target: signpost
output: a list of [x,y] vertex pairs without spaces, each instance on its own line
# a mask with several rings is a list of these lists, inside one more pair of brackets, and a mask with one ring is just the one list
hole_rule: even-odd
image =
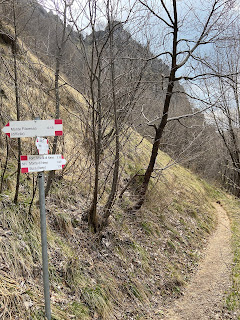
[[54,120],[41,120],[19,121],[11,121],[1,130],[5,133],[11,138],[37,137],[52,136],[61,136],[63,133],[62,119],[56,119]]
[[51,154],[43,155],[22,155],[21,158],[21,172],[24,173],[39,172],[43,171],[60,170],[63,168],[66,163],[66,161],[63,157],[63,156],[59,154],[49,155]]
[[41,137],[50,136],[60,136],[63,134],[62,119],[50,120],[43,120],[35,119],[37,120],[25,121],[11,121],[1,130],[11,138],[33,137],[37,137],[36,144],[39,154],[40,155],[21,155],[21,172],[24,173],[38,172],[39,190],[40,217],[41,219],[41,233],[42,249],[43,271],[44,294],[45,304],[45,313],[48,320],[51,320],[50,296],[50,292],[48,268],[47,240],[46,225],[45,195],[44,178],[44,171],[57,170],[61,170],[67,162],[62,155],[58,154],[49,155],[48,140]]

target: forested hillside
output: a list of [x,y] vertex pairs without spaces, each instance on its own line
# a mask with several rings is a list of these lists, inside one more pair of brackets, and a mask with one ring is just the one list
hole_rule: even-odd
[[[97,71],[95,64],[97,60],[105,61],[102,66],[101,79],[101,87],[103,91],[107,89],[108,93],[101,96],[101,105],[109,105],[109,84],[110,78],[105,77],[106,69],[109,59],[110,34],[113,33],[112,45],[114,66],[117,108],[119,118],[125,121],[152,142],[155,134],[154,126],[158,124],[162,114],[171,64],[167,57],[170,53],[167,48],[151,50],[156,37],[149,39],[141,33],[143,26],[147,28],[148,22],[144,20],[140,21],[137,13],[125,20],[117,20],[117,11],[113,10],[111,14],[115,20],[112,26],[107,25],[108,13],[98,13],[90,19],[86,10],[81,8],[85,26],[77,15],[77,4],[73,6],[64,1],[57,3],[46,2],[45,8],[35,1],[21,0],[15,1],[17,33],[37,57],[39,58],[55,72],[59,69],[65,74],[65,81],[76,88],[87,100],[91,95],[91,87],[96,86],[95,80],[91,83],[90,74],[94,75]],[[229,2],[226,7],[219,5],[224,18],[229,4],[229,25],[225,33],[223,26],[226,20],[222,19],[218,27],[222,34],[215,30],[216,38],[209,36],[209,42],[215,44],[206,51],[193,53],[193,61],[176,79],[172,97],[170,102],[169,117],[180,118],[168,122],[160,143],[162,149],[169,153],[175,160],[191,168],[208,179],[217,180],[237,195],[238,190],[237,155],[239,146],[237,129],[238,99],[238,59],[232,58],[238,56],[239,45],[237,40],[238,28],[234,4]],[[1,8],[2,16],[7,24],[13,24],[12,6],[10,1],[3,1]],[[168,36],[168,30],[163,29],[159,34],[163,38]],[[150,33],[159,29],[156,21]],[[185,52],[184,48],[180,48],[178,56]],[[179,43],[184,41],[184,36],[180,35]],[[91,65],[91,52],[95,62]],[[214,26],[209,22],[209,31]],[[209,43],[205,40],[201,47]],[[232,41],[228,38],[231,31]],[[216,18],[212,12],[212,21]],[[143,39],[142,43],[134,39]],[[235,62],[226,64],[226,60]],[[160,37],[156,42],[162,42]],[[188,42],[192,41],[190,36]],[[198,112],[205,109],[203,113]]]
[[[128,30],[128,22],[115,21],[114,34],[114,60],[116,77],[118,80],[116,84],[117,102],[120,106],[119,117],[148,139],[153,142],[154,130],[153,126],[158,123],[162,113],[167,84],[167,79],[169,71],[169,66],[161,60],[161,55],[157,59],[148,46],[143,46],[132,37],[136,31],[131,23],[133,35]],[[109,59],[105,42],[109,40],[109,32],[107,26],[93,34],[90,29],[88,36],[82,31],[75,28],[67,20],[65,26],[61,19],[63,12],[58,15],[55,10],[48,12],[36,2],[21,0],[17,23],[21,37],[33,52],[53,70],[59,68],[67,77],[69,84],[88,97],[90,96],[89,69],[87,55],[93,51],[94,36],[102,56],[94,59]],[[195,103],[191,96],[187,95],[182,85],[176,80],[174,94],[171,100],[170,116],[181,116],[180,120],[169,122],[160,147],[174,157],[177,161],[193,168],[206,177],[222,179],[219,173],[222,164],[219,160],[218,151],[220,146],[218,144],[219,137],[216,133],[216,128],[206,121],[203,114],[198,113],[194,116],[184,117],[199,111],[202,107],[201,103]],[[104,78],[101,85],[104,91],[108,84],[108,80]],[[11,11],[7,6],[3,14]],[[96,29],[102,28],[96,23]],[[55,65],[58,59],[59,66]],[[62,43],[63,33],[65,38]],[[109,103],[103,101],[103,105]]]
[[[101,12],[104,23],[98,22],[99,2],[89,2],[85,9],[78,2],[60,1],[39,2],[24,0],[13,0],[0,2],[0,128],[4,127],[10,120],[63,119],[63,136],[49,138],[50,154],[63,154],[67,162],[63,170],[46,172],[46,205],[52,319],[160,319],[164,317],[166,307],[183,293],[185,286],[195,272],[209,238],[217,226],[216,209],[212,203],[219,201],[231,217],[234,231],[235,268],[232,275],[237,275],[239,268],[237,213],[238,201],[223,191],[210,185],[209,181],[221,184],[238,196],[238,129],[236,113],[227,103],[238,106],[238,69],[222,70],[203,70],[195,76],[192,70],[196,70],[195,61],[200,60],[200,51],[195,52],[196,47],[220,39],[219,33],[225,22],[216,30],[212,23],[221,14],[230,14],[228,2],[215,1],[198,39],[189,52],[178,45],[181,41],[173,37],[173,51],[168,52],[170,63],[161,52],[157,55],[150,43],[138,40],[137,34],[142,29],[138,18],[129,16],[120,20],[110,1]],[[34,138],[12,139],[1,133],[0,138],[0,297],[0,316],[4,319],[44,319],[44,309],[42,281],[41,241],[37,173],[20,174],[20,155],[38,154]],[[227,319],[236,316],[239,303],[239,280],[233,276],[232,287],[226,289],[219,312]],[[176,1],[172,1],[173,8],[165,8],[174,36],[179,32]],[[192,69],[183,77],[176,72],[190,57]],[[201,82],[187,86],[184,82],[200,78],[205,86],[201,93],[192,95]],[[236,95],[218,95],[219,91],[226,92],[224,85],[233,90]],[[217,78],[221,90],[208,93]],[[151,10],[147,3],[138,2],[146,10]],[[235,42],[231,51],[238,50]],[[221,43],[229,43],[225,37]],[[182,62],[176,60],[181,55]]]

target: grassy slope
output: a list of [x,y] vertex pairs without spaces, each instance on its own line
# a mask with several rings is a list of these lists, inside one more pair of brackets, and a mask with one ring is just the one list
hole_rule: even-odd
[[[232,213],[233,202],[219,191],[215,191],[204,182],[187,170],[177,165],[164,170],[152,180],[146,203],[142,210],[134,215],[125,211],[134,202],[134,184],[116,204],[108,228],[100,235],[91,234],[86,224],[80,220],[88,199],[88,181],[84,179],[88,159],[81,124],[78,118],[79,111],[84,110],[82,97],[72,89],[63,89],[61,111],[64,122],[65,137],[60,141],[60,149],[69,161],[63,179],[56,183],[51,197],[47,202],[48,229],[51,296],[53,319],[158,319],[162,312],[162,308],[171,297],[177,296],[195,268],[201,255],[201,251],[214,227],[214,214],[211,202],[222,196],[227,210]],[[10,148],[11,152],[5,182],[5,187],[0,199],[0,315],[2,319],[43,319],[43,295],[41,275],[41,254],[39,220],[39,211],[35,203],[31,215],[28,211],[32,189],[32,176],[21,175],[21,192],[18,206],[13,205],[14,185],[16,162],[14,158],[16,143],[11,141]],[[42,119],[53,116],[54,98],[52,92],[40,92],[39,88],[53,86],[53,74],[38,64],[38,60],[29,53],[19,58],[19,71],[21,75],[22,117],[29,120],[39,111]],[[150,150],[150,144],[132,131],[128,130],[130,136],[121,158],[121,169],[122,175],[120,185],[124,187],[124,178],[134,175],[141,168],[146,166]],[[15,116],[14,107],[14,89],[12,81],[7,75],[1,83],[7,97],[1,105],[2,125]],[[237,210],[231,217],[235,234],[234,243],[236,250],[236,258],[234,268],[234,289],[228,300],[229,306],[237,306],[239,302],[236,292],[239,285],[237,274],[239,267]],[[160,153],[157,167],[162,168],[171,163],[171,159],[164,153]],[[24,153],[31,153],[34,148],[34,142],[26,139],[23,144]],[[11,60],[8,49],[4,47],[5,53],[4,59],[11,71]],[[5,156],[5,142],[2,135],[0,143],[2,164]]]
[[[55,191],[47,204],[48,214],[48,230],[52,300],[53,313],[56,319],[69,319],[70,315],[75,315],[77,319],[92,319],[95,313],[106,319],[123,319],[132,316],[136,319],[151,319],[161,314],[161,309],[169,295],[177,296],[181,292],[181,287],[188,279],[200,256],[200,250],[213,226],[212,209],[203,186],[199,180],[180,167],[174,167],[154,185],[155,192],[150,194],[144,209],[135,215],[130,215],[124,211],[124,206],[132,201],[126,196],[116,206],[110,225],[102,235],[94,235],[90,233],[85,223],[81,222],[81,203],[85,200],[76,193],[73,197],[63,198],[69,184],[64,180],[65,188],[55,186]],[[32,319],[41,319],[42,313],[41,267],[39,217],[38,210],[35,206],[31,217],[28,213],[28,195],[26,182],[23,176],[21,200],[18,206],[14,206],[11,201],[13,194],[7,189],[1,197],[2,234],[1,249],[1,288],[4,292],[4,301],[2,305],[7,313],[11,312],[14,320],[19,313],[25,320],[31,313]]]

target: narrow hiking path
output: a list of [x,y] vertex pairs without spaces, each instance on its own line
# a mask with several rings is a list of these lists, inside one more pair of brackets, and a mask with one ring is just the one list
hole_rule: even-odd
[[164,319],[169,320],[198,320],[221,319],[229,319],[228,315],[222,311],[225,303],[225,295],[231,284],[230,277],[232,260],[233,256],[231,250],[231,232],[229,219],[224,209],[218,204],[214,204],[218,219],[217,229],[210,238],[204,257],[197,272],[193,277],[190,283],[186,288],[184,296],[177,300],[168,311]]

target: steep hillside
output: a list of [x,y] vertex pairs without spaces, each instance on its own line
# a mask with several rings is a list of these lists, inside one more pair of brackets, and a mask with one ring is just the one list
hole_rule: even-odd
[[[196,268],[209,236],[214,229],[215,223],[215,210],[211,203],[225,196],[189,171],[176,164],[169,156],[162,152],[159,153],[156,175],[152,180],[145,205],[139,212],[131,213],[127,210],[133,203],[136,179],[116,202],[109,224],[101,233],[92,234],[87,224],[82,218],[89,203],[92,175],[91,146],[86,138],[86,125],[82,121],[83,115],[87,117],[85,101],[79,93],[65,84],[61,89],[61,116],[64,122],[64,135],[59,142],[59,152],[63,153],[68,162],[65,169],[58,173],[47,203],[48,242],[49,246],[49,267],[51,287],[51,302],[53,319],[63,320],[76,319],[160,319],[165,305],[172,299],[181,295],[183,286],[188,282]],[[36,174],[21,175],[20,197],[17,205],[13,204],[17,163],[16,156],[16,141],[7,139],[1,132],[0,143],[2,190],[0,197],[0,310],[1,319],[43,319],[44,311],[41,269],[41,248],[38,197],[34,192],[36,185]],[[18,64],[19,88],[21,99],[21,120],[28,120],[39,116],[43,119],[54,118],[54,73],[30,52],[24,44],[19,42]],[[119,192],[126,186],[127,180],[146,166],[151,148],[150,143],[130,128],[126,128],[121,139],[125,142],[121,154],[121,174]],[[2,128],[9,120],[16,120],[14,82],[11,46],[1,41],[1,76],[0,80],[1,96],[0,123]],[[36,153],[34,139],[26,138],[23,142],[22,150],[26,154]],[[101,171],[101,179],[105,181],[105,170],[108,165],[107,159]],[[110,156],[110,152],[102,155],[105,160]],[[106,183],[105,190],[110,187]]]
[[[133,28],[127,23],[115,21],[117,26],[114,31],[114,39],[116,86],[117,98],[121,112],[125,114],[124,120],[142,135],[146,137],[149,141],[153,141],[154,131],[153,125],[158,123],[163,109],[164,99],[166,93],[169,68],[160,58],[153,59],[154,55],[148,47],[134,40],[134,36],[128,30]],[[20,36],[35,55],[53,69],[55,68],[57,52],[60,45],[63,31],[63,23],[61,19],[62,14],[60,8],[49,12],[35,0],[19,0],[17,8],[17,27],[20,31]],[[89,61],[93,40],[93,34],[86,34],[76,31],[70,21],[66,30],[67,38],[62,55],[60,66],[61,71],[68,77],[68,81],[81,92],[89,96],[90,92],[88,77],[87,59]],[[203,130],[204,116],[200,114],[193,118],[182,119],[178,122],[174,121],[169,123],[163,138],[162,149],[179,161],[192,164],[191,153],[194,149],[196,154],[203,153],[201,146],[206,142],[199,138],[206,132]],[[182,85],[177,81],[175,85],[174,94],[171,102],[170,117],[194,113],[194,108]],[[103,51],[103,60],[108,58],[108,48],[103,46],[108,34],[108,25],[95,32],[97,46],[99,51]],[[0,7],[0,12],[7,23],[12,22],[11,8],[7,4]],[[135,89],[139,78],[141,79],[137,93],[129,104],[128,98]],[[103,84],[104,90],[108,89],[109,84]],[[59,17],[57,14],[59,9]]]

